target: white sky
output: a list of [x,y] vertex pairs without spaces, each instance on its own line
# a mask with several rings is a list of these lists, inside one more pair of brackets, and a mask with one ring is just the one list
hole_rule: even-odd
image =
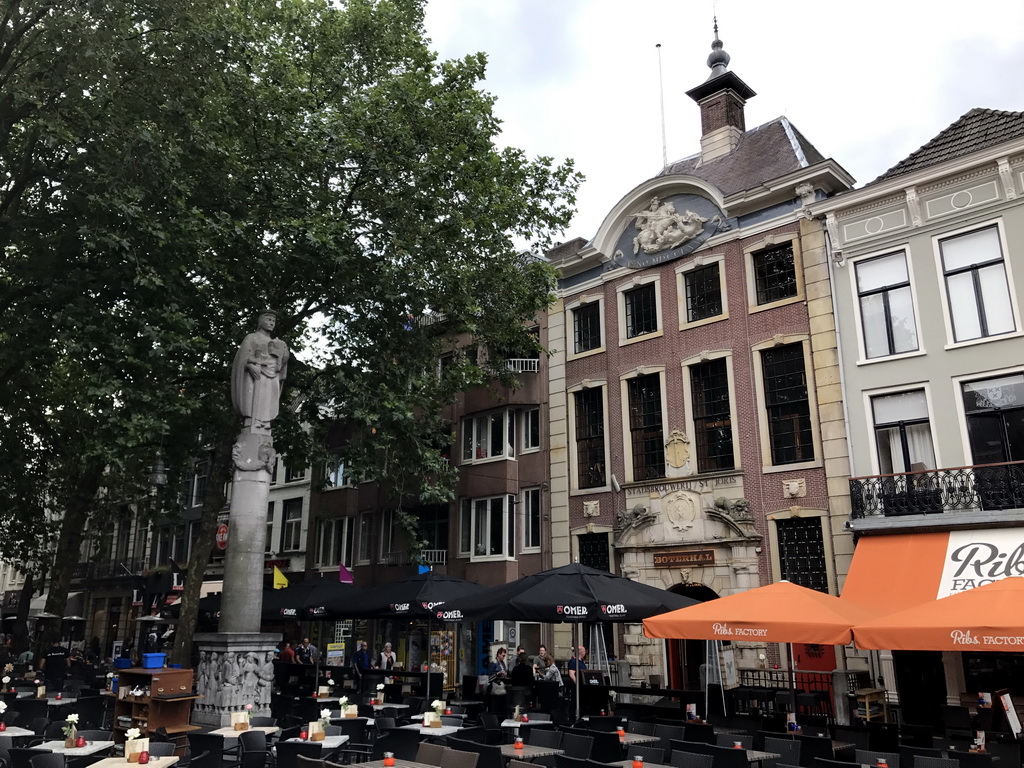
[[863,185],[902,159],[973,107],[1024,111],[1024,2],[1020,0],[829,0],[777,2],[751,0],[429,0],[426,32],[444,59],[482,50],[490,56],[485,89],[497,97],[496,113],[504,122],[503,142],[523,148],[530,156],[572,157],[587,179],[580,190],[577,216],[563,238],[593,236],[605,215],[626,192],[661,170],[662,149],[656,44],[661,43],[669,162],[699,152],[699,108],[684,92],[707,79],[713,14],[717,12],[720,37],[732,58],[729,68],[758,93],[745,107],[748,129],[784,114],[824,156],[834,158]]

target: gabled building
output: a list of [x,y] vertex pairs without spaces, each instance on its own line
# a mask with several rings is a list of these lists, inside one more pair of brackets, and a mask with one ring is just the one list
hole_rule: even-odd
[[[807,216],[807,204],[850,189],[854,181],[838,163],[824,157],[784,116],[748,130],[743,107],[755,92],[731,70],[716,29],[708,79],[686,93],[699,105],[702,128],[700,152],[670,165],[623,196],[591,240],[566,243],[548,254],[560,273],[557,304],[549,319],[553,549],[581,562],[703,600],[784,579],[827,592],[838,593],[837,557],[849,559],[847,460],[825,245],[821,227]],[[674,688],[698,688],[700,668],[706,661],[704,642],[649,641],[637,625],[628,625],[619,652],[635,682],[657,674]],[[798,667],[832,671],[843,659],[799,648]],[[741,645],[737,663],[756,668],[772,647]]]
[[[851,528],[858,541],[844,596],[891,610],[929,601],[1009,575],[1019,575],[1024,543],[1024,337],[1020,311],[1024,286],[1024,113],[972,109],[925,145],[862,189],[810,205],[826,222],[831,247],[828,267],[832,275],[852,452]],[[963,653],[882,653],[879,673],[892,697],[900,690],[904,721],[919,723],[936,721],[941,703],[959,704],[961,693],[1024,686],[1024,657],[966,649]]]

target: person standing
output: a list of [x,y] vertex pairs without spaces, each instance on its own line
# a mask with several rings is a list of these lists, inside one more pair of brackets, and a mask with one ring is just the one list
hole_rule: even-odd
[[40,669],[45,675],[47,687],[53,690],[59,691],[63,690],[70,654],[68,649],[60,645],[59,639],[54,639],[51,646],[45,653],[40,663]]
[[397,663],[397,658],[392,648],[391,642],[386,642],[380,654],[378,665],[379,669],[387,671],[393,670]]
[[311,665],[316,663],[319,657],[319,653],[317,647],[311,644],[309,637],[305,637],[300,645],[295,649],[295,653],[298,663],[303,664]]
[[278,658],[281,663],[292,664],[296,663],[297,660],[295,651],[290,642],[285,642]]
[[372,661],[368,649],[368,645],[365,640],[359,642],[359,648],[353,656],[353,665],[357,673],[361,675],[368,671],[372,668]]
[[575,656],[568,661],[568,674],[573,684],[575,684],[577,671],[581,672],[587,670],[586,657],[586,648],[580,645]]

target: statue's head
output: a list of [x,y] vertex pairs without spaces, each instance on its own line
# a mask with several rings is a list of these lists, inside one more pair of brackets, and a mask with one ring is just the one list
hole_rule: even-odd
[[268,332],[272,332],[276,326],[276,312],[273,310],[267,309],[260,312],[258,320],[258,326],[259,328]]

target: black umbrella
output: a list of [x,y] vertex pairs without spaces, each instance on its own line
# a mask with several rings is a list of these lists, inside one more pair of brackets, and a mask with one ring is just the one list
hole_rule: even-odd
[[324,615],[354,618],[427,617],[427,649],[428,667],[426,675],[426,699],[430,698],[430,622],[435,617],[443,618],[444,606],[451,600],[467,597],[484,592],[486,588],[478,584],[446,575],[430,571],[376,588],[362,590],[358,596],[338,599],[324,606]]
[[[575,563],[524,577],[514,582],[489,589],[477,595],[452,601],[442,611],[447,620],[510,620],[555,623],[639,622],[645,618],[696,604],[695,600],[603,571]],[[575,676],[577,718],[579,714],[579,688],[581,674]],[[578,645],[574,637],[574,652]]]
[[[639,622],[644,618],[696,604],[695,600],[603,571],[576,563],[527,576],[511,583],[488,589],[476,595],[451,601],[443,610],[448,614],[462,613],[460,618],[476,620],[516,620],[520,621],[589,623],[598,622]],[[453,616],[448,620],[458,620]]]

